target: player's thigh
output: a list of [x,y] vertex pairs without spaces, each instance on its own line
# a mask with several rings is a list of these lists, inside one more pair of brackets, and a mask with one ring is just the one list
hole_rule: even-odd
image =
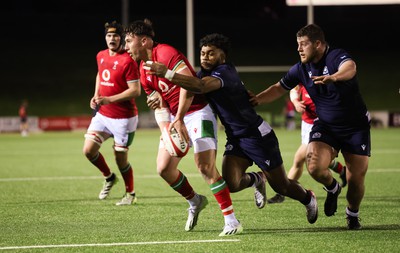
[[337,151],[329,145],[323,142],[316,141],[312,141],[307,145],[306,159],[308,170],[311,172],[316,169],[323,168],[328,168],[333,158],[336,157]]
[[114,141],[116,145],[128,147],[132,143],[134,136],[134,132],[136,131],[138,123],[138,116],[134,116],[136,117],[121,119],[114,119],[110,120],[110,123],[109,128],[113,135]]
[[368,169],[369,159],[369,157],[364,155],[360,155],[348,153],[346,152],[342,152],[342,154],[346,163],[347,171],[349,177],[354,177],[361,178],[365,177],[365,175]]

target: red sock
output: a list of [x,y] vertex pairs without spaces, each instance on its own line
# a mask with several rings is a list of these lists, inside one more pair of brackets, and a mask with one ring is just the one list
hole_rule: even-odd
[[334,160],[330,165],[329,168],[334,171],[338,173],[339,174],[341,174],[343,170],[343,165],[338,161]]
[[210,185],[210,187],[217,201],[224,216],[230,214],[234,212],[232,204],[232,200],[231,200],[229,188],[227,187],[226,183],[222,177],[220,177],[216,183]]
[[339,174],[341,174],[343,170],[343,166],[339,161],[337,164],[336,172]]
[[170,185],[174,190],[181,194],[184,198],[188,200],[194,197],[195,194],[193,189],[186,177],[180,170],[179,173],[179,174],[177,179],[171,184]]
[[111,172],[104,158],[100,152],[99,152],[97,156],[93,159],[89,161],[98,168],[102,173],[104,177],[108,177],[111,173]]
[[123,169],[120,169],[121,174],[123,178],[125,184],[126,192],[131,193],[134,191],[134,183],[133,170],[130,164],[128,164],[128,166]]

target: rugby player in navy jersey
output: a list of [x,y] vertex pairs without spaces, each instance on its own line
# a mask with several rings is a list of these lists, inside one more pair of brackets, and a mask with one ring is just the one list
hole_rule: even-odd
[[308,223],[315,223],[318,217],[318,209],[315,194],[311,191],[305,189],[295,181],[288,179],[284,168],[277,138],[271,126],[258,115],[250,101],[250,97],[234,66],[226,62],[230,42],[228,38],[221,34],[210,34],[200,40],[200,51],[201,69],[197,74],[198,78],[184,75],[174,72],[161,63],[157,62],[149,62],[145,64],[149,74],[154,74],[160,77],[165,77],[183,88],[193,92],[205,94],[206,98],[224,126],[227,139],[222,165],[222,174],[231,192],[237,192],[254,185],[254,175],[245,172],[254,162],[262,171],[272,188],[279,193],[299,201],[306,207]]
[[359,214],[360,205],[364,195],[365,189],[364,181],[368,166],[371,146],[370,133],[370,115],[360,93],[356,73],[356,64],[349,54],[345,50],[330,47],[326,41],[323,30],[315,24],[310,24],[300,29],[296,34],[300,58],[300,62],[292,66],[283,78],[277,83],[269,87],[251,99],[254,105],[266,103],[273,101],[300,83],[304,85],[316,106],[317,118],[310,133],[306,162],[309,173],[317,181],[322,184],[327,192],[324,208],[325,213],[328,217],[334,215],[337,209],[337,200],[341,190],[341,186],[333,177],[328,167],[341,149],[347,169],[348,190],[346,195],[347,203],[346,212],[348,229],[361,229]]

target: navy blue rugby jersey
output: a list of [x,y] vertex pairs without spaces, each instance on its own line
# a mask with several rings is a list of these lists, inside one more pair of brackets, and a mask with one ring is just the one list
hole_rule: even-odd
[[213,110],[218,116],[221,122],[225,126],[225,131],[228,137],[241,137],[260,136],[258,126],[264,121],[257,113],[249,101],[249,95],[235,68],[232,64],[223,64],[218,66],[210,72],[202,70],[197,73],[198,78],[202,78],[206,76],[211,76],[220,79],[221,83],[221,88],[205,94],[208,101]]
[[299,62],[291,67],[284,77],[280,81],[282,87],[289,90],[295,87],[298,83],[302,83],[305,87],[316,106],[316,112],[320,121],[329,124],[334,127],[343,128],[349,127],[366,126],[369,121],[369,113],[360,93],[358,82],[356,76],[347,81],[340,81],[333,83],[319,85],[315,85],[311,78],[313,76],[331,75],[337,72],[340,65],[352,57],[343,49],[338,49],[328,48],[323,58],[317,63],[311,63],[303,64]]

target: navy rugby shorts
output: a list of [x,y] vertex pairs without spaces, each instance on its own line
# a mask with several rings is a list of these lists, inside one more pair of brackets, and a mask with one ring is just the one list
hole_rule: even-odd
[[362,155],[367,156],[371,156],[371,145],[370,128],[370,124],[363,127],[342,127],[339,129],[328,125],[320,121],[315,121],[312,129],[310,133],[310,137],[309,142],[316,141],[324,142],[334,148],[338,151],[345,152],[352,154]]
[[278,140],[273,130],[264,136],[254,137],[227,138],[227,142],[225,146],[225,150],[224,155],[231,155],[241,157],[248,159],[251,165],[250,166],[254,163],[261,169],[265,171],[269,171],[283,164],[283,160],[282,159]]

